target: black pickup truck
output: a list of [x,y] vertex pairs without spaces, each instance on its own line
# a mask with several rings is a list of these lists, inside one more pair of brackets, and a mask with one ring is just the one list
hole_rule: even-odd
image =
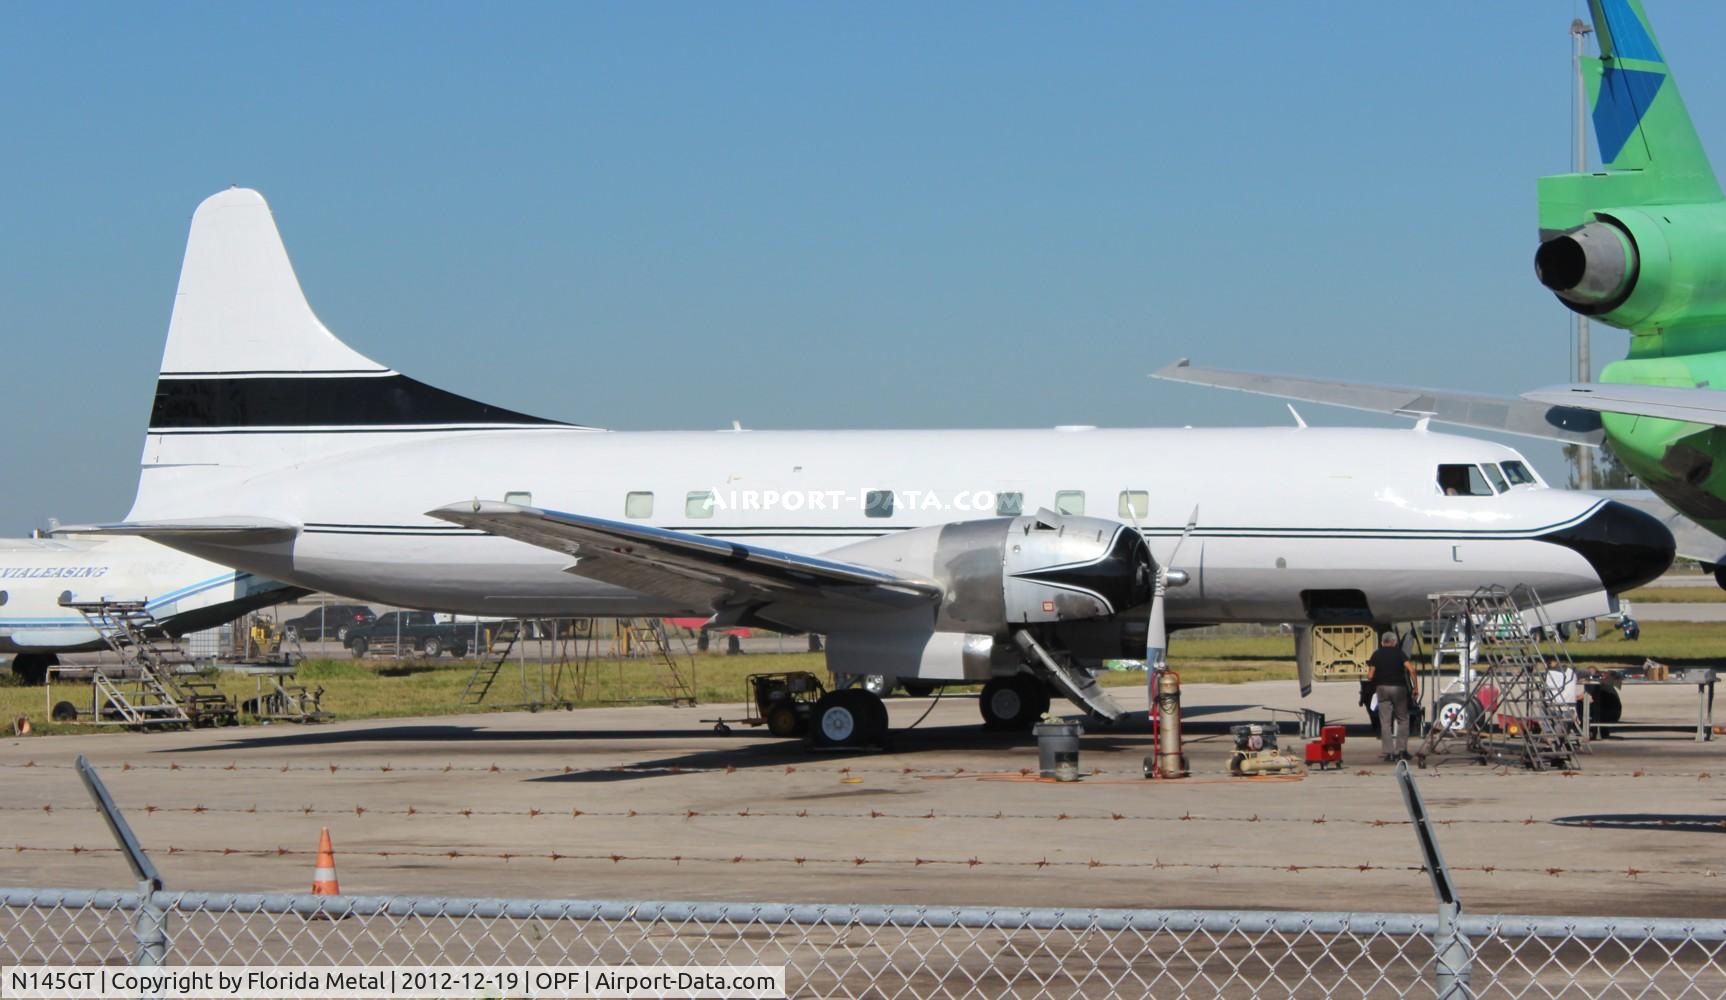
[[345,643],[353,656],[359,658],[371,652],[403,654],[411,651],[431,658],[446,652],[457,658],[466,656],[473,637],[473,625],[440,622],[434,613],[423,611],[396,611],[383,614],[373,622],[350,630]]

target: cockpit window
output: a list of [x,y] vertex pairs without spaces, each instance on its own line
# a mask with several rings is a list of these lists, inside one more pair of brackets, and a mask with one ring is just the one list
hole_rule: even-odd
[[1535,485],[1536,481],[1533,475],[1521,461],[1508,461],[1500,464],[1503,474],[1512,486]]
[[1447,464],[1438,466],[1437,484],[1442,494],[1457,496],[1491,496],[1495,494],[1478,466],[1471,464]]
[[1491,463],[1485,463],[1482,467],[1495,492],[1502,493],[1507,490],[1508,486],[1504,477],[1497,466]]

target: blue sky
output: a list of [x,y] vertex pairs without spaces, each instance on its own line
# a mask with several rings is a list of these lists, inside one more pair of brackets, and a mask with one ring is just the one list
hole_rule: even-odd
[[[6,155],[0,158],[0,315],[8,365],[0,402],[1,534],[19,534],[46,519],[114,519],[126,513],[190,213],[201,198],[233,183],[259,188],[271,202],[313,306],[339,337],[426,382],[525,411],[617,428],[1014,426],[1287,423],[1281,403],[1146,380],[1169,359],[1504,392],[1566,380],[1568,316],[1533,280],[1534,178],[1569,165],[1569,20],[1586,9],[1575,0],[1429,5],[1358,1],[1323,4],[505,4],[0,5]],[[1652,2],[1655,27],[1716,164],[1726,141],[1726,5]],[[1309,405],[1309,423],[1370,422],[1370,418]],[[1622,333],[1598,331],[1596,359],[1622,354]],[[1555,448],[1528,449],[1549,477],[1563,478]]]

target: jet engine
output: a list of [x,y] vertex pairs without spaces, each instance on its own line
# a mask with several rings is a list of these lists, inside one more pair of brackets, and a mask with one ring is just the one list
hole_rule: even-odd
[[1591,221],[1547,237],[1536,251],[1535,266],[1538,279],[1572,310],[1622,328],[1643,329],[1726,319],[1726,232],[1726,202],[1593,211]]

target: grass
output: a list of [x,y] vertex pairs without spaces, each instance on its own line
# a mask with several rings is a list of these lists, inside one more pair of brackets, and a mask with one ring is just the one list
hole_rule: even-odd
[[1726,591],[1712,585],[1693,587],[1646,587],[1627,592],[1622,596],[1633,604],[1640,603],[1726,603]]
[[[472,663],[451,661],[313,660],[301,665],[299,682],[324,689],[323,704],[334,720],[422,717],[514,709],[524,702],[521,667],[506,663],[484,704],[475,707],[462,695],[472,673]],[[1186,683],[1235,683],[1296,678],[1293,638],[1287,635],[1184,638],[1178,633],[1171,642],[1170,659]],[[1726,623],[1648,622],[1639,642],[1626,642],[1613,634],[1591,643],[1573,642],[1567,647],[1578,662],[1591,665],[1638,664],[1650,657],[1677,667],[1717,663],[1726,657]],[[819,654],[697,655],[694,676],[697,698],[704,703],[737,702],[743,699],[747,674],[807,669],[826,680],[824,657]],[[583,680],[567,669],[559,689],[562,697],[580,708],[666,696],[663,672],[642,662],[601,661],[589,667]],[[38,733],[105,732],[112,727],[56,724],[48,721],[43,687],[24,687],[8,674],[0,674],[0,721],[27,715]],[[257,679],[223,673],[215,679],[223,691],[239,701],[256,696]],[[1101,682],[1107,686],[1136,686],[1145,682],[1142,672],[1105,673]],[[55,700],[88,698],[88,686],[69,683],[54,687]],[[539,684],[540,667],[528,663],[528,685]],[[544,684],[551,686],[556,668],[549,663],[543,668]]]

